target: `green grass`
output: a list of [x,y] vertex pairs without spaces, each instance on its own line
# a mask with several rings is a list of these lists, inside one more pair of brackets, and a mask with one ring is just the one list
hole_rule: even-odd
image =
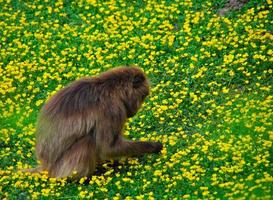
[[[270,199],[273,195],[273,153],[272,149],[273,135],[272,57],[273,52],[272,1],[258,1],[250,0],[241,11],[234,11],[221,18],[216,12],[223,7],[225,1],[117,1],[11,1],[0,1],[0,169],[0,199],[75,199],[91,197],[95,199],[225,199]],[[114,167],[111,161],[105,163],[91,178],[77,182],[71,182],[64,179],[52,179],[43,174],[32,175],[18,171],[17,169],[35,167],[37,163],[34,150],[35,142],[35,124],[39,110],[43,104],[53,93],[72,81],[87,76],[94,76],[108,69],[125,64],[135,64],[144,69],[151,81],[151,94],[138,114],[128,121],[124,134],[129,138],[134,139],[161,141],[165,146],[160,155],[149,155],[139,158],[122,158],[118,167]]]

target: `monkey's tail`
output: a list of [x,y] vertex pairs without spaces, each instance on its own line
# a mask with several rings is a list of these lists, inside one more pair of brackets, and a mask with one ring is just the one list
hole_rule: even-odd
[[36,168],[25,169],[19,170],[22,172],[39,173],[41,172],[45,169],[44,168],[43,166],[37,166]]

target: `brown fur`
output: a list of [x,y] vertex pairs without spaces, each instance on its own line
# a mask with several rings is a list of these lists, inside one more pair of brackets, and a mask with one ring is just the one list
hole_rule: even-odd
[[148,81],[143,71],[136,67],[119,67],[103,73],[99,76],[92,78],[86,78],[75,81],[55,94],[43,107],[39,117],[37,126],[36,151],[37,158],[41,161],[41,169],[47,170],[50,177],[64,177],[71,176],[75,170],[77,173],[76,178],[92,175],[99,161],[126,156],[135,156],[142,155],[146,153],[154,153],[159,152],[162,148],[162,144],[157,142],[135,142],[126,140],[122,136],[122,130],[127,118],[134,116],[137,112],[145,98],[149,93],[149,86]]

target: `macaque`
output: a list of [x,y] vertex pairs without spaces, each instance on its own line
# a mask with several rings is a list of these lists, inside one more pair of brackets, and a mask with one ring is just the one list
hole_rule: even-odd
[[38,119],[36,141],[36,153],[37,159],[41,161],[41,166],[37,167],[37,171],[47,170],[50,177],[69,177],[80,178],[86,176],[91,176],[100,162],[105,160],[114,159],[126,156],[139,156],[150,153],[156,153],[160,152],[163,146],[158,142],[131,141],[124,138],[122,132],[126,119],[134,116],[149,93],[149,84],[144,72],[139,68],[132,65],[127,67],[120,67],[107,71],[96,77],[79,79],[73,82],[56,93],[49,100],[42,108]]

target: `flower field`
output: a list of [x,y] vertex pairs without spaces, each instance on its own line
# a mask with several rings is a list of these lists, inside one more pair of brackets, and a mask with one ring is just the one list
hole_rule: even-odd
[[[200,1],[194,0],[136,1],[56,0],[30,1],[0,0],[0,169],[0,199],[78,199],[82,198],[105,199],[271,199],[273,195],[273,23],[273,9],[271,0],[250,1],[240,10],[234,10],[221,17],[217,11],[223,7],[226,1],[208,0]],[[34,174],[24,173],[19,170],[37,166],[34,149],[35,143],[35,125],[38,113],[41,107],[50,96],[70,82],[85,76],[94,76],[113,67],[128,64],[134,64],[142,67],[151,81],[151,93],[138,114],[127,122],[124,134],[131,139],[160,141],[165,145],[160,155],[149,155],[139,158],[123,158],[117,166],[113,167],[113,161],[105,162],[92,178],[83,178],[77,182],[61,179],[48,178],[46,174]]]

